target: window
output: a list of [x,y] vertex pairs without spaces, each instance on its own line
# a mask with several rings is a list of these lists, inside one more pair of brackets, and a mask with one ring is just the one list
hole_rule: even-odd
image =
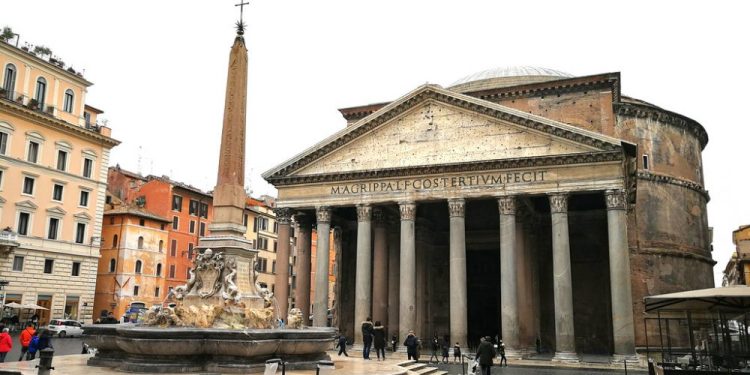
[[86,207],[88,206],[89,193],[88,191],[82,190],[80,196],[79,206]]
[[179,218],[176,216],[173,217],[172,227],[174,230],[178,230],[179,226]]
[[70,88],[65,91],[64,97],[64,101],[63,110],[66,112],[71,113],[73,112],[73,108],[74,102],[73,104],[74,96],[73,92]]
[[199,226],[199,234],[201,237],[205,236],[206,223],[202,222],[201,222]]
[[273,233],[278,233],[278,222],[274,221],[273,226]]
[[158,287],[156,287],[155,290],[154,295],[155,297],[159,297],[160,292],[160,288]]
[[27,235],[28,233],[28,229],[30,221],[30,214],[25,212],[21,212],[19,213],[18,222],[17,233],[21,235]]
[[23,271],[24,259],[24,257],[22,256],[14,256],[13,265],[13,271]]
[[89,158],[84,158],[83,161],[83,177],[90,178],[91,178],[92,174],[93,166],[93,160]]
[[23,194],[32,195],[33,195],[34,191],[34,187],[35,179],[32,177],[25,176],[24,179],[23,190]]
[[195,233],[195,226],[196,222],[193,220],[192,219],[189,223],[189,233]]
[[260,237],[258,237],[257,249],[262,250],[268,250],[268,239],[263,237],[258,236]]
[[169,278],[174,278],[175,276],[175,265],[170,265],[169,274]]
[[46,94],[46,88],[47,84],[46,80],[42,77],[39,77],[37,80],[36,90],[35,95],[35,99],[38,101],[40,108],[43,108],[44,106]]
[[189,202],[189,214],[192,215],[197,216],[199,213],[199,202],[191,199]]
[[162,265],[160,262],[158,265],[157,263],[156,270],[156,276],[161,276],[162,270]]
[[243,226],[247,227],[248,221],[248,216],[249,215],[245,214],[243,216]]
[[116,268],[116,261],[113,257],[112,259],[110,259],[109,267],[109,271],[110,273],[115,272]]
[[13,93],[15,90],[15,82],[17,74],[16,67],[12,64],[8,64],[6,67],[3,88],[6,90],[7,94],[6,94],[8,99],[13,99]]
[[58,150],[57,165],[57,169],[61,171],[65,171],[66,170],[68,153],[67,152],[62,150]]
[[[114,225],[115,224],[115,220],[114,216],[110,216],[109,219],[109,223],[110,225]],[[109,196],[108,197],[109,199]]]
[[643,169],[649,169],[649,159],[648,155],[644,154],[642,157],[643,165]]
[[178,195],[173,195],[172,200],[172,210],[177,211],[181,211],[182,205],[182,197]]
[[170,255],[174,257],[175,255],[176,257],[177,240],[175,239],[174,238],[171,242]]
[[135,273],[141,273],[142,271],[142,262],[141,260],[137,260],[135,264]]
[[59,184],[54,184],[53,187],[53,193],[52,200],[57,201],[62,201],[63,197],[63,193],[64,189],[63,185]]
[[53,272],[54,260],[52,259],[45,259],[44,268],[44,273],[49,274],[50,274]]
[[77,223],[76,229],[76,233],[75,242],[79,244],[83,244],[84,242],[85,235],[86,229],[86,224],[84,223]]
[[[0,192],[2,189],[2,185],[4,174],[4,170],[2,169],[0,169]],[[1,132],[0,134],[2,134]]]
[[80,269],[81,263],[79,262],[73,262],[72,265],[72,269],[71,276],[79,276],[80,274]]
[[276,269],[276,263],[275,259],[272,263],[272,271],[270,272],[275,273]]
[[259,230],[267,231],[268,227],[268,218],[256,217],[254,220],[254,231],[261,231]]
[[33,141],[29,141],[28,145],[27,160],[28,161],[32,163],[38,163],[39,143]]
[[113,242],[112,247],[115,248],[118,246],[118,236],[116,233],[113,237]]
[[139,226],[145,226],[145,221],[144,219],[140,219],[139,222]]
[[273,252],[277,252],[277,241],[274,240],[273,243]]
[[139,236],[138,239],[138,249],[143,249],[144,247],[144,240],[143,236]]
[[134,285],[133,290],[133,294],[134,296],[138,296],[139,294],[139,287],[138,285]]
[[207,218],[208,214],[208,204],[206,203],[200,203],[200,216],[204,218]]
[[189,280],[191,276],[190,273],[190,268],[187,268],[186,271],[186,279],[188,279]]
[[8,134],[4,132],[0,132],[0,153],[1,155],[5,155],[7,150],[8,138]]
[[193,258],[193,251],[194,247],[193,243],[189,243],[188,246],[188,258],[191,259]]
[[163,247],[164,241],[162,240],[160,240],[158,244],[158,251],[161,252],[163,251]]
[[48,231],[48,235],[47,238],[53,240],[57,239],[60,220],[57,218],[50,218],[49,221]]
[[91,125],[91,113],[87,112],[84,112],[84,118],[86,126]]

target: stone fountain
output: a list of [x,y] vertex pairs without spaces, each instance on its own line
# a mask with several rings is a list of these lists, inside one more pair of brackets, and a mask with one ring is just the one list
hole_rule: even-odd
[[293,308],[288,320],[289,329],[279,329],[276,325],[278,315],[273,295],[257,283],[257,252],[244,237],[245,228],[242,224],[245,202],[244,177],[245,123],[247,80],[247,52],[243,36],[243,26],[241,22],[230,55],[218,176],[213,196],[213,222],[210,236],[200,239],[190,278],[185,286],[176,288],[168,298],[174,307],[157,306],[148,311],[142,324],[86,325],[84,342],[98,351],[89,361],[88,365],[110,367],[120,371],[147,373],[178,373],[201,372],[236,373],[261,372],[267,359],[278,358],[289,363],[288,368],[314,368],[318,360],[329,359],[326,352],[332,345],[335,331],[331,328],[303,328],[300,313]]

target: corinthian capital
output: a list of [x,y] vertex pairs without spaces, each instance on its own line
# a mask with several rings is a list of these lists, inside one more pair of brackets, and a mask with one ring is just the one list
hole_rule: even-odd
[[568,193],[551,193],[549,196],[550,204],[550,208],[552,213],[567,213],[568,209],[568,200],[569,196]]
[[516,200],[515,196],[503,196],[498,198],[499,213],[505,215],[516,215]]
[[624,190],[605,190],[605,196],[606,206],[608,210],[624,210],[626,207],[626,196]]
[[450,217],[465,217],[465,200],[461,198],[456,198],[454,199],[449,199],[448,202],[449,211]]
[[413,202],[399,202],[400,216],[402,221],[407,220],[414,221],[416,216],[416,204]]
[[372,207],[369,205],[361,204],[356,206],[357,213],[357,217],[359,222],[367,221],[371,221],[372,217]]
[[318,224],[325,223],[330,223],[331,221],[331,208],[328,206],[321,206],[316,208],[316,214],[317,222]]
[[280,207],[273,210],[276,216],[276,221],[280,224],[278,225],[290,224],[293,213],[294,215],[294,211],[292,208]]

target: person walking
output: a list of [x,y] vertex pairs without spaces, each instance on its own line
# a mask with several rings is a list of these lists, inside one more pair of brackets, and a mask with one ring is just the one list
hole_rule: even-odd
[[493,364],[493,359],[496,355],[496,353],[490,338],[488,335],[480,340],[481,341],[477,350],[476,355],[479,360],[479,364],[481,368],[482,375],[491,375],[491,367]]
[[437,334],[436,336],[435,334],[431,342],[431,356],[429,360],[428,359],[428,363],[431,363],[433,356],[435,359],[435,363],[439,363],[440,362],[438,358],[438,352],[440,348],[440,345]]
[[507,367],[507,360],[505,351],[505,347],[504,343],[500,339],[498,346],[499,355],[501,356],[500,362],[500,366],[502,367],[504,362],[504,366]]
[[362,324],[361,329],[362,331],[364,348],[363,349],[363,358],[367,360],[371,360],[369,356],[372,344],[373,336],[373,325],[371,317],[367,317],[366,320]]
[[28,348],[31,341],[35,333],[36,332],[34,328],[33,323],[29,322],[26,327],[21,333],[19,337],[19,341],[21,345],[21,354],[18,361],[23,361],[25,356],[27,356],[28,352]]
[[336,346],[340,348],[338,353],[338,357],[339,356],[343,353],[347,358],[348,356],[346,349],[347,344],[346,337],[342,334],[338,336],[338,340]]
[[9,329],[2,326],[2,329],[0,329],[0,363],[5,362],[5,359],[8,353],[12,348],[12,340],[9,334]]
[[458,342],[457,341],[453,348],[454,350],[454,363],[456,362],[460,362],[461,358],[461,351],[460,346]]
[[419,340],[415,335],[413,330],[410,330],[403,344],[407,349],[407,354],[408,360],[418,360],[417,349],[419,344]]
[[382,326],[380,321],[376,321],[373,330],[373,342],[376,353],[378,360],[381,360],[381,353],[382,355],[382,360],[385,361],[385,334],[386,336],[385,328]]
[[442,363],[447,364],[449,360],[449,352],[450,348],[449,337],[448,335],[445,335],[441,343],[442,355]]
[[395,335],[392,335],[391,340],[392,352],[395,353],[397,348],[397,335],[393,334]]

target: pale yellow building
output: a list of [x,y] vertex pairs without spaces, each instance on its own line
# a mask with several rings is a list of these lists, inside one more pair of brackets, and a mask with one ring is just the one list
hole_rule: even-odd
[[91,323],[94,295],[110,149],[120,143],[112,138],[109,127],[97,125],[98,109],[85,105],[86,90],[93,84],[60,62],[42,58],[4,42],[0,42],[0,228],[7,228],[0,237],[0,280],[9,282],[5,289],[5,303],[37,304],[48,309],[39,311],[40,323],[46,323],[49,319],[67,317]]
[[246,204],[244,220],[247,229],[245,237],[252,242],[254,248],[258,250],[259,274],[258,279],[259,283],[266,286],[270,291],[275,291],[275,283],[276,253],[278,246],[277,240],[278,236],[278,226],[272,206],[271,198],[263,199],[259,199],[248,197],[246,200]]

